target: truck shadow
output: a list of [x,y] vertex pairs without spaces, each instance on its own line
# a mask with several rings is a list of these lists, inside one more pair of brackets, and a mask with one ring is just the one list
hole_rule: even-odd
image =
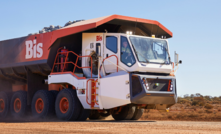
[[40,122],[38,123],[43,122],[71,122],[76,123],[74,122],[78,123],[76,122],[87,123],[94,123],[92,122],[96,123],[94,122],[101,123],[144,123],[151,122],[155,122],[157,121],[145,120],[123,120],[119,121],[113,120],[91,120],[87,119],[86,121],[63,121],[56,118],[57,117],[46,119],[36,119],[29,117],[31,118],[26,118],[28,117],[21,119],[12,118],[2,119],[1,118],[0,123],[29,123],[34,122],[32,123]]
[[104,123],[102,122],[116,123],[140,123],[145,122],[143,123],[151,122],[155,122],[157,121],[145,120],[122,120],[118,121],[114,120],[88,120],[84,122],[97,122]]

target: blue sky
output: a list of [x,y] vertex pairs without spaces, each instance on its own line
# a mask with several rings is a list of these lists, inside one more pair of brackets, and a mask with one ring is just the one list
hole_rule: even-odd
[[179,58],[183,60],[183,64],[181,64],[177,73],[177,83],[178,95],[200,93],[204,95],[221,96],[221,87],[219,86],[221,78],[221,37],[221,0],[161,0],[156,1],[142,0],[111,0],[107,1],[91,0],[64,0],[60,1],[56,0],[51,1],[39,0],[38,1],[22,0],[17,1],[13,0],[10,1],[2,0],[0,2],[0,40],[8,39],[25,36],[31,33],[37,32],[46,26],[53,25],[63,25],[70,20],[90,19],[115,14],[142,18],[156,20],[173,32],[173,38],[169,39],[170,46],[170,50],[173,60],[174,51],[180,54]]

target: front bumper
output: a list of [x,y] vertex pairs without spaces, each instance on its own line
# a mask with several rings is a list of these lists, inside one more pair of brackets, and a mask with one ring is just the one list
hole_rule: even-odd
[[[131,74],[130,79],[130,94],[131,102],[135,104],[149,104],[160,105],[165,104],[167,108],[168,107],[176,103],[177,102],[176,83],[176,78],[172,76],[167,76],[149,75]],[[149,80],[149,84],[148,82]]]

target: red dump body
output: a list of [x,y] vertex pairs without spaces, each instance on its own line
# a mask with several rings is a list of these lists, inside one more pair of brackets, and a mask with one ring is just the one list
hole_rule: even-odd
[[[76,23],[60,29],[51,32],[33,35],[25,37],[14,39],[2,41],[0,43],[0,52],[1,50],[0,59],[0,68],[16,67],[21,66],[27,65],[42,64],[47,63],[47,61],[49,57],[50,48],[57,39],[70,35],[97,28],[102,25],[109,24],[126,25],[126,24],[134,26],[134,28],[136,24],[136,27],[143,26],[140,28],[146,29],[145,33],[152,34],[158,34],[158,36],[164,35],[168,38],[172,37],[172,32],[171,32],[161,24],[157,21],[150,20],[137,18],[118,15],[110,15],[112,16],[107,16],[89,20],[84,21]],[[31,58],[26,58],[25,56],[27,52],[26,45],[26,41],[32,41],[36,40],[36,43],[33,43],[33,47],[39,43],[43,43],[42,44],[39,48],[43,50],[43,54],[42,55],[38,57],[33,55]],[[38,55],[38,51],[36,51],[37,53]],[[51,59],[49,60],[53,60],[55,59]],[[49,65],[50,67],[53,65]]]

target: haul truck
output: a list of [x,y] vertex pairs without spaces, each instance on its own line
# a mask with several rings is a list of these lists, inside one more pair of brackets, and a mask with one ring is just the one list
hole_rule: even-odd
[[[116,120],[136,120],[141,117],[145,109],[152,109],[165,110],[177,102],[176,82],[174,64],[171,60],[169,51],[169,47],[167,39],[172,37],[172,33],[165,27],[157,21],[117,15],[112,15],[89,20],[80,21],[59,29],[44,33],[31,35],[24,37],[2,41],[0,43],[0,120],[11,115],[17,118],[22,118],[26,116],[27,112],[31,110],[32,116],[36,118],[47,118],[54,114],[61,120],[68,120],[82,121],[88,119],[97,119],[111,115]],[[175,66],[178,66],[178,55],[176,54]]]

